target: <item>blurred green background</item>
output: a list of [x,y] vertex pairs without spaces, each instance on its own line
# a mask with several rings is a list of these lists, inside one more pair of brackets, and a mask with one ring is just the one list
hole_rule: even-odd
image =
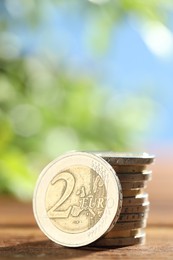
[[[9,193],[21,199],[31,199],[34,186],[37,177],[42,168],[51,160],[63,153],[70,150],[90,150],[139,151],[143,148],[144,136],[148,130],[158,108],[153,99],[147,86],[143,85],[139,92],[129,92],[125,95],[116,84],[113,91],[111,86],[102,80],[102,76],[98,72],[100,61],[104,62],[104,59],[109,52],[112,31],[119,27],[131,15],[145,24],[156,23],[166,23],[170,8],[172,8],[172,1],[154,0],[147,1],[133,0],[95,0],[91,1],[83,0],[70,1],[46,0],[41,1],[31,0],[1,0],[0,5],[0,194]],[[66,33],[63,29],[69,30],[75,39],[76,51],[80,57],[78,42],[78,30],[70,25],[77,16],[76,24],[85,23],[85,29],[82,34],[86,47],[97,61],[97,68],[93,69],[92,63],[85,66],[77,65],[78,59],[72,59],[66,50],[67,46],[73,44],[66,37]],[[55,20],[62,16],[65,22],[57,27]],[[60,42],[61,47],[54,45],[55,41]],[[53,13],[54,15],[50,23],[50,19]],[[126,77],[126,70],[123,75]],[[116,45],[112,47],[116,50]]]

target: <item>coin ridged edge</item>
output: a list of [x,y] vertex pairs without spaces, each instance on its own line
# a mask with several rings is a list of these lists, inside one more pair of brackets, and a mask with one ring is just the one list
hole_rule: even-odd
[[113,166],[124,165],[130,165],[128,166],[135,165],[146,165],[150,164],[154,162],[155,157],[154,155],[150,155],[146,153],[140,154],[125,153],[107,152],[98,152],[94,153],[94,154],[98,155],[108,162],[110,164]]
[[128,222],[122,222],[116,223],[116,224],[112,230],[123,230],[132,229],[141,228],[145,228],[147,223],[147,221],[145,220],[141,220],[143,221]]
[[123,238],[101,238],[93,243],[92,242],[92,246],[106,247],[127,246],[138,244],[144,243],[145,241],[145,232],[139,236]]
[[141,205],[130,206],[126,206],[122,207],[121,212],[122,213],[126,213],[124,214],[131,213],[138,213],[149,212],[150,207],[150,203],[148,202],[145,203]]

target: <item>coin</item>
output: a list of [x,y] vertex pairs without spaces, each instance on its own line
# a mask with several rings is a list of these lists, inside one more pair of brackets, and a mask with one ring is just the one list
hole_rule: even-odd
[[38,179],[34,193],[33,202],[33,209],[35,218],[40,228],[46,236],[55,242],[64,246],[75,247],[86,245],[96,240],[115,224],[120,214],[122,202],[122,193],[120,183],[112,167],[105,161],[101,158],[95,155],[81,152],[72,152],[58,158],[46,166],[41,173]]
[[147,193],[143,193],[143,194],[138,195],[134,197],[129,197],[123,198],[123,208],[124,206],[137,205],[141,205],[146,202],[148,202],[148,195]]
[[150,171],[145,171],[142,173],[135,173],[129,174],[131,173],[127,174],[123,173],[121,174],[117,174],[118,178],[119,178],[120,182],[127,182],[134,181],[132,182],[137,181],[146,181],[151,180],[152,172]]
[[112,230],[108,233],[103,236],[105,238],[117,238],[137,236],[144,233],[144,229],[138,228],[140,229],[136,229],[120,230],[121,231],[116,230]]
[[148,202],[146,203],[145,203],[141,205],[130,206],[126,206],[122,207],[121,212],[122,213],[143,213],[149,211],[149,202]]
[[144,192],[143,191],[142,189],[134,189],[132,190],[123,190],[123,197],[130,197],[138,195]]
[[114,170],[115,170],[117,174],[124,173],[140,173],[144,171],[145,169],[146,171],[147,166],[145,165],[116,165],[112,166]]
[[141,244],[145,242],[145,233],[144,233],[134,237],[117,238],[101,238],[96,241],[92,244],[92,246],[97,247],[111,247],[128,246],[137,244]]
[[150,155],[146,153],[125,153],[107,152],[95,152],[95,154],[101,157],[109,163],[114,166],[115,165],[142,165],[151,164],[154,160],[155,156],[154,155]]
[[120,214],[119,218],[117,222],[126,222],[126,221],[128,222],[133,221],[131,222],[136,221],[141,221],[142,219],[146,219],[148,217],[148,213],[144,212],[146,213],[130,213]]
[[144,181],[138,181],[132,182],[133,181],[129,182],[121,182],[122,191],[123,190],[131,189],[135,189],[140,188],[138,189],[142,188],[146,188],[147,184],[146,183],[148,182]]
[[111,232],[115,230],[120,230],[118,231],[123,230],[134,229],[141,228],[145,228],[147,223],[146,219],[143,220],[131,222],[117,222],[116,224],[111,231]]

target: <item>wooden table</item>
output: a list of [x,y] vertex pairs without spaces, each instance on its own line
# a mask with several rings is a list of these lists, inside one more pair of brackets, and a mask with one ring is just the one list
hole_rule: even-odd
[[[0,259],[5,259],[5,257],[18,258],[24,257],[30,259],[31,257],[47,259],[100,259],[123,259],[121,258],[132,259],[173,259],[173,226],[171,222],[172,220],[169,214],[167,216],[167,221],[165,222],[161,219],[155,222],[154,219],[159,212],[155,208],[151,209],[149,221],[147,229],[147,240],[145,245],[132,246],[113,249],[100,249],[87,247],[72,249],[59,246],[47,239],[38,228],[33,217],[31,204],[22,203],[10,198],[2,198],[1,196],[0,201],[1,216],[0,214]],[[160,216],[163,214],[160,210]]]

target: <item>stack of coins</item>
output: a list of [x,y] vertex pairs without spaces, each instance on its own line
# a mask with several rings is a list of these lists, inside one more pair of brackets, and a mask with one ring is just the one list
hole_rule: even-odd
[[145,239],[145,227],[146,227],[149,209],[149,205],[148,194],[144,190],[147,185],[147,181],[151,180],[152,172],[147,170],[147,166],[154,161],[154,157],[144,153],[144,154],[117,153],[109,152],[104,152],[102,153],[97,153],[95,154],[101,157],[108,162],[115,171],[120,181],[122,187],[123,201],[121,212],[117,222],[114,227],[101,238],[93,243],[94,246],[100,246],[104,247],[109,246],[125,246],[144,243]]
[[89,245],[96,247],[111,247],[132,245],[136,244],[143,243],[145,238],[145,230],[149,208],[148,194],[144,192],[147,184],[147,181],[151,179],[151,172],[146,169],[148,164],[153,163],[154,157],[147,154],[120,154],[109,152],[110,153],[78,152],[70,152],[56,159],[48,164],[42,171],[37,181],[33,198],[33,210],[36,221],[38,225],[45,235],[53,241],[63,246],[74,247]]

